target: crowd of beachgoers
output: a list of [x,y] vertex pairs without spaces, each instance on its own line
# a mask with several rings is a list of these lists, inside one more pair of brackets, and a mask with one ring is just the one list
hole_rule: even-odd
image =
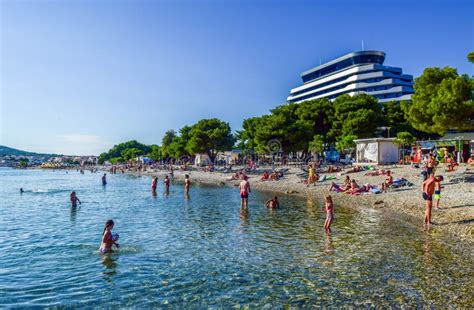
[[474,179],[474,157],[464,163],[459,164],[451,160],[440,164],[432,155],[428,154],[420,162],[385,166],[359,165],[345,165],[316,161],[291,167],[273,165],[261,166],[250,160],[246,165],[232,166],[218,166],[210,165],[198,167],[190,164],[173,165],[167,164],[130,164],[101,167],[110,173],[125,173],[152,177],[155,188],[159,178],[166,178],[178,182],[189,182],[223,186],[236,186],[236,196],[239,191],[242,198],[242,206],[246,206],[248,194],[243,188],[244,181],[249,187],[269,192],[269,200],[264,204],[268,207],[278,207],[278,200],[275,194],[298,195],[317,199],[324,205],[330,219],[334,213],[332,199],[336,207],[341,206],[356,208],[370,208],[381,209],[385,212],[397,212],[411,215],[427,228],[451,234],[467,241],[474,241],[474,187],[472,183]]
[[[398,212],[408,214],[419,220],[427,230],[435,229],[441,232],[446,232],[468,242],[474,241],[474,169],[474,155],[465,163],[459,164],[451,160],[439,163],[433,154],[429,154],[420,161],[403,165],[380,166],[348,165],[326,163],[322,160],[308,163],[302,163],[298,166],[261,166],[250,160],[243,166],[223,166],[217,167],[211,164],[201,167],[188,164],[150,164],[134,163],[99,167],[93,166],[76,168],[81,173],[101,173],[102,186],[107,186],[107,174],[125,173],[151,178],[150,192],[156,197],[159,182],[163,183],[163,189],[168,195],[171,182],[183,183],[183,194],[188,198],[191,184],[198,183],[223,186],[227,185],[236,187],[241,199],[241,210],[248,208],[248,202],[252,188],[272,193],[262,207],[279,208],[280,204],[276,194],[301,195],[319,200],[323,205],[327,216],[323,226],[327,234],[331,232],[330,227],[339,206],[355,208],[370,208],[381,209],[385,212]],[[118,235],[111,232],[114,224],[113,220],[108,220],[103,231],[100,253],[104,254],[110,252],[113,246],[118,247]],[[81,202],[76,193],[72,192],[70,196],[71,207],[77,207]]]

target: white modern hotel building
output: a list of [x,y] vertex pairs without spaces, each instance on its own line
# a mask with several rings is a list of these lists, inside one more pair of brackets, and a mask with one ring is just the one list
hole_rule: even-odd
[[365,93],[374,96],[380,102],[408,100],[413,92],[413,79],[412,75],[402,74],[402,68],[384,66],[385,53],[380,51],[361,51],[348,54],[326,63],[304,72],[300,75],[303,81],[303,85],[294,88],[290,91],[290,95],[287,99],[288,102],[300,102],[308,100],[328,97],[331,101],[338,96],[344,94],[355,95],[361,93]]

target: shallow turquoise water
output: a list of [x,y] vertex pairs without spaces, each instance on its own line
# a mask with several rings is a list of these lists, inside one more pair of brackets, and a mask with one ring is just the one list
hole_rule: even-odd
[[[474,300],[472,296],[474,261],[470,253],[459,249],[433,232],[425,232],[405,219],[389,217],[382,212],[370,210],[358,211],[336,206],[336,217],[331,236],[326,236],[322,227],[325,215],[318,202],[281,196],[282,208],[272,212],[261,205],[270,194],[252,192],[248,214],[240,212],[238,190],[226,187],[192,187],[189,199],[184,199],[181,185],[172,185],[169,197],[164,195],[161,179],[157,197],[150,194],[150,178],[138,178],[122,175],[109,175],[107,188],[101,186],[100,174],[80,174],[75,171],[27,171],[0,169],[0,307],[21,306],[77,306],[202,307],[212,306],[223,307],[250,305],[255,307],[306,306],[397,306],[472,307]],[[104,223],[109,217],[115,220],[114,232],[120,233],[121,251],[105,259],[97,252]],[[84,204],[74,210],[69,206],[69,194],[74,189]],[[28,192],[18,194],[21,186]]]

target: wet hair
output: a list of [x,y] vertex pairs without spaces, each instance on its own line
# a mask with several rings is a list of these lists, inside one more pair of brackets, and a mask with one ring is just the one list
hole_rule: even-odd
[[185,178],[189,178],[189,175],[187,174],[186,173]]
[[276,196],[273,197],[275,198],[273,199],[278,200],[278,197]]
[[111,219],[107,220],[107,221],[104,228],[103,232],[104,234],[107,228],[108,227],[112,225],[114,225],[114,221]]

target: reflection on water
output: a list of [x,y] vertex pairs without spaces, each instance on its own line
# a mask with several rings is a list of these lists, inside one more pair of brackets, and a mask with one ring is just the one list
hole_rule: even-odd
[[[52,307],[62,305],[81,307],[127,307],[222,308],[239,307],[268,308],[325,306],[330,307],[445,307],[470,308],[474,302],[472,295],[474,264],[471,252],[461,252],[452,240],[441,240],[434,227],[427,231],[403,218],[370,209],[358,211],[336,205],[332,234],[326,235],[323,228],[325,213],[319,200],[279,196],[281,207],[270,211],[262,205],[273,194],[253,192],[247,209],[240,208],[240,197],[234,188],[192,186],[193,199],[184,199],[181,185],[172,185],[169,194],[159,183],[159,196],[150,195],[149,178],[137,178],[124,175],[110,175],[106,191],[98,182],[97,175],[46,171],[0,170],[0,307]],[[104,223],[109,217],[115,221],[114,231],[120,234],[120,251],[108,256],[99,256],[97,252]],[[69,192],[74,189],[85,202],[80,210],[69,206]],[[27,192],[20,196],[17,190],[25,184],[32,188],[45,188],[48,192],[38,194]]]
[[79,207],[75,206],[72,206],[70,209],[70,219],[72,224],[75,224],[76,222],[77,212],[77,208]]
[[118,257],[117,255],[109,254],[104,254],[106,255],[101,255],[102,263],[105,268],[105,270],[101,273],[104,275],[104,279],[108,282],[112,282],[112,277],[117,274],[116,268],[117,270],[117,263]]

